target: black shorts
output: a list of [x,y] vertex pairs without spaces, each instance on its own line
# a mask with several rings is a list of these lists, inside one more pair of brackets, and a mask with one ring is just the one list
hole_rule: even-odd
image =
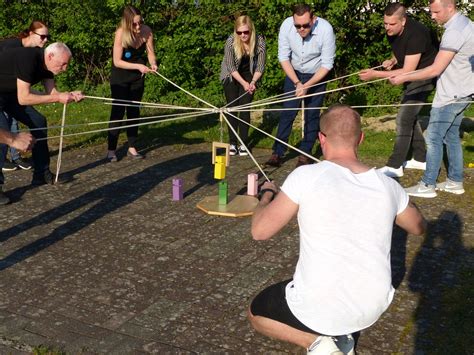
[[254,316],[262,316],[285,324],[296,329],[313,334],[321,334],[307,327],[296,318],[291,311],[288,306],[285,295],[285,289],[287,284],[291,281],[291,279],[270,286],[262,291],[255,297],[250,306],[251,312]]

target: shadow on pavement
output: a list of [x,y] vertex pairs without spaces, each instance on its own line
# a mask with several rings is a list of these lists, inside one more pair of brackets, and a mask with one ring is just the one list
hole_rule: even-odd
[[474,322],[474,306],[472,296],[474,288],[472,275],[473,271],[472,266],[472,249],[466,248],[463,244],[463,220],[457,213],[450,211],[443,211],[437,220],[430,222],[423,244],[414,261],[409,277],[409,287],[412,292],[419,294],[419,302],[414,315],[416,330],[415,346],[414,353],[447,354],[465,354],[472,353],[472,344],[474,340],[472,329]]
[[46,236],[26,245],[0,260],[0,270],[3,270],[31,256],[104,217],[108,214],[133,202],[150,191],[156,186],[170,177],[198,167],[202,168],[198,178],[198,185],[203,186],[211,182],[206,171],[211,170],[207,165],[209,154],[205,153],[195,153],[173,159],[154,165],[139,172],[97,188],[74,199],[42,213],[24,222],[0,232],[0,243],[19,234],[27,231],[37,226],[50,223],[90,204],[88,209],[67,222],[59,226]]

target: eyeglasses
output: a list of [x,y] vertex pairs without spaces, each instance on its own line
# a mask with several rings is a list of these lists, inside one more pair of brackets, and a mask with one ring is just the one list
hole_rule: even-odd
[[41,34],[34,32],[33,33],[39,36],[42,41],[47,40],[48,40],[50,36],[48,35],[50,34]]
[[324,132],[320,131],[318,132],[323,136],[327,138],[327,136]]
[[239,35],[239,36],[243,34],[244,35],[249,35],[250,31],[236,31],[237,35]]
[[302,28],[307,29],[311,27],[311,23],[307,23],[305,24],[294,24],[294,27],[298,30],[300,30]]
[[143,20],[138,21],[140,22],[133,22],[132,25],[136,27],[142,25],[143,24]]

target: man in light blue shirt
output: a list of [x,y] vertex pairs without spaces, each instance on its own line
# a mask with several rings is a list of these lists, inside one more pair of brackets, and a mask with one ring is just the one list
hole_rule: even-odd
[[[316,107],[322,107],[326,84],[316,85],[324,80],[333,67],[336,46],[334,32],[329,22],[314,15],[310,6],[305,4],[299,4],[294,7],[293,16],[285,19],[280,28],[278,57],[281,65],[286,74],[284,89],[287,98],[294,97],[295,99],[284,102],[277,133],[277,138],[284,142],[288,141],[297,112],[302,99],[297,99],[306,95],[317,94],[304,99],[305,108],[311,108],[305,112],[304,135],[299,148],[307,154],[311,154],[319,129],[319,109],[310,109]],[[273,147],[273,154],[266,164],[272,166],[280,166],[282,158],[286,150],[286,145],[276,141]],[[312,162],[307,156],[299,155],[297,166],[308,164]]]

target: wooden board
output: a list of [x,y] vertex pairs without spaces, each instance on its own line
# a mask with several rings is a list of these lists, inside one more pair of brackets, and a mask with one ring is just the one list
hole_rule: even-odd
[[251,216],[259,201],[256,197],[252,196],[244,195],[238,195],[226,205],[219,205],[218,200],[218,196],[209,196],[205,198],[197,204],[197,207],[206,213],[211,215],[215,215],[231,217],[238,217]]

